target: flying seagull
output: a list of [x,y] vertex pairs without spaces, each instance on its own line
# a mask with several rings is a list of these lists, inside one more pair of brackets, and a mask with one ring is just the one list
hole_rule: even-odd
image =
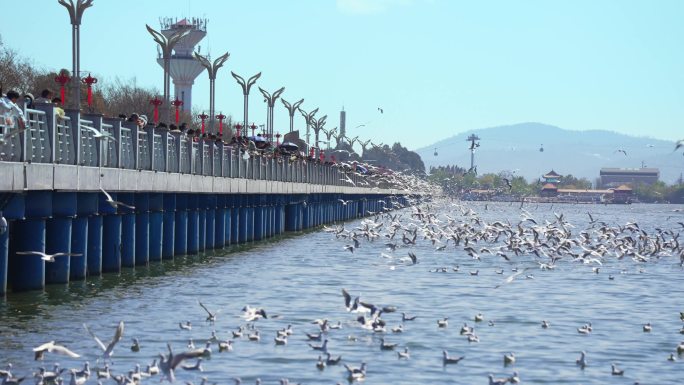
[[105,191],[101,186],[100,189],[105,195],[106,197],[106,202],[112,206],[113,208],[117,208],[118,206],[122,206],[135,211],[135,207],[124,203],[122,202],[113,200],[113,199],[110,194]]
[[47,254],[43,252],[37,251],[23,251],[19,252],[16,252],[17,255],[38,255],[42,257],[40,258],[46,262],[55,262],[55,257],[68,256],[82,256],[82,254],[72,253],[67,253],[61,252],[53,254]]
[[116,140],[112,134],[106,131],[101,131],[93,127],[92,127],[85,125],[81,125],[81,127],[82,127],[92,132],[93,132],[93,138],[96,139],[108,139],[116,141]]
[[98,345],[103,351],[103,357],[106,359],[110,358],[113,352],[115,346],[121,339],[123,335],[124,329],[124,322],[120,321],[116,329],[115,334],[112,340],[106,346],[88,327],[85,323],[83,325],[85,329],[91,336],[95,340]]
[[678,140],[676,143],[675,150],[674,148],[673,152],[684,146],[684,139],[680,139],[682,140]]
[[378,110],[381,114],[385,112],[384,111],[382,108],[378,107]]
[[509,179],[505,178],[502,178],[504,182],[505,182],[509,189],[509,193],[512,189],[512,185]]
[[627,152],[623,149],[619,149],[614,152],[621,152],[626,156],[627,156]]
[[72,358],[79,358],[80,356],[67,348],[63,346],[55,344],[55,341],[51,341],[41,345],[33,349],[35,353],[34,356],[35,360],[42,360],[45,352],[57,353],[61,354],[66,355]]

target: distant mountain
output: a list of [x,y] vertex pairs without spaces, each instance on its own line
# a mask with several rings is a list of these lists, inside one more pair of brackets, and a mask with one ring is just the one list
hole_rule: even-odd
[[[637,168],[650,167],[660,168],[660,179],[669,184],[673,184],[684,170],[684,158],[681,152],[673,152],[674,146],[673,142],[644,137],[635,137],[603,130],[573,131],[539,123],[523,123],[512,125],[487,128],[470,131],[439,141],[429,146],[416,150],[423,160],[428,171],[431,166],[448,165],[456,165],[468,169],[470,165],[470,143],[465,140],[470,134],[478,135],[480,145],[475,151],[475,165],[479,174],[509,170],[530,180],[535,180],[552,169],[563,175],[571,174],[577,177],[584,177],[593,182],[599,177],[600,169],[604,167]],[[437,156],[433,155],[436,148]]]

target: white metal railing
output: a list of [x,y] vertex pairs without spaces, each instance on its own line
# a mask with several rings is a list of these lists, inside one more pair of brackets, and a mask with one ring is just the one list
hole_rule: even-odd
[[29,162],[67,164],[187,173],[223,177],[346,186],[357,185],[365,178],[355,173],[327,165],[286,156],[274,157],[269,153],[247,153],[246,149],[218,142],[188,137],[184,134],[156,130],[152,128],[140,129],[130,123],[117,119],[104,118],[99,115],[83,115],[76,111],[59,112],[52,104],[44,104],[32,109],[24,109],[27,120],[27,129],[19,133],[16,124],[10,127],[0,120],[0,161],[13,162]]

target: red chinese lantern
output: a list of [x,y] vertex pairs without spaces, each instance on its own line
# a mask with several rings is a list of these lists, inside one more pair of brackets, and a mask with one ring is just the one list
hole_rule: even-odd
[[60,73],[56,78],[55,76],[55,82],[59,84],[60,84],[60,96],[63,106],[66,102],[65,91],[65,86],[70,80],[70,78],[66,72],[62,72],[64,73]]
[[205,132],[205,121],[208,117],[209,119],[209,115],[203,113],[197,116],[197,117],[201,119],[201,133],[204,134]]
[[163,101],[156,96],[154,96],[156,97],[150,100],[150,104],[154,105],[153,119],[156,125],[158,122],[158,118],[159,116],[158,109],[161,104],[163,104]]
[[178,124],[179,122],[179,110],[182,105],[183,105],[183,101],[176,99],[171,103],[175,108],[175,123]]
[[250,127],[250,128],[252,131],[252,137],[256,136],[255,135],[255,130],[258,128],[253,122]]
[[97,83],[98,80],[89,74],[88,77],[82,79],[82,82],[87,85],[87,101],[88,107],[92,107],[92,85],[96,83]]
[[223,127],[223,121],[226,117],[226,115],[224,115],[220,113],[214,117],[219,120],[219,134],[222,135]]

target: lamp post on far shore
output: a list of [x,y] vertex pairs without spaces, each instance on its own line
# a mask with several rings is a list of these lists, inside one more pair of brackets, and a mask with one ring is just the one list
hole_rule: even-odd
[[58,3],[65,7],[68,10],[72,27],[72,83],[72,93],[73,91],[72,103],[75,109],[80,109],[80,86],[81,82],[80,75],[80,27],[82,16],[85,10],[92,6],[93,0],[77,0],[75,4],[72,0],[58,0]]

